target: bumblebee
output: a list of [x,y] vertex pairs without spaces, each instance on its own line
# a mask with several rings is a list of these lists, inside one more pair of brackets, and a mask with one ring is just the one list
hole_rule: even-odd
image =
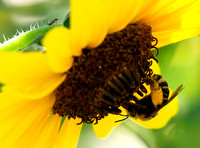
[[151,79],[150,84],[150,88],[151,92],[149,95],[145,95],[142,99],[135,99],[134,102],[130,102],[126,103],[123,107],[126,109],[128,114],[127,117],[130,116],[136,118],[138,118],[143,121],[147,121],[151,119],[157,115],[159,111],[160,110],[174,99],[180,92],[183,88],[183,85],[181,85],[174,91],[170,97],[169,96],[169,90],[168,85],[164,78],[160,75],[156,74],[154,74]]

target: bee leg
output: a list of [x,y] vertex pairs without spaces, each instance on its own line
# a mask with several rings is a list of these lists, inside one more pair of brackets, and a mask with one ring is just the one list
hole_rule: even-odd
[[141,84],[139,89],[138,89],[136,93],[140,96],[143,97],[145,95],[143,93],[147,94],[145,93],[147,93],[147,89],[145,88],[143,84]]
[[130,116],[128,115],[117,114],[121,116],[127,116],[123,119],[115,121],[115,123],[120,122],[125,120]]
[[135,96],[132,95],[131,98],[131,100],[135,101],[137,104],[139,101],[139,99]]
[[145,85],[141,85],[140,88],[140,89],[142,92],[147,93],[147,89],[143,86]]
[[136,93],[142,97],[144,96],[143,93],[139,90],[138,89]]

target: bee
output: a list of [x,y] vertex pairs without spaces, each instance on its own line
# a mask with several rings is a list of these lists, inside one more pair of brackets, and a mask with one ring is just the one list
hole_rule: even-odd
[[[169,103],[182,91],[183,87],[183,85],[181,85],[174,91],[170,97],[169,96],[169,90],[168,85],[164,78],[160,75],[156,74],[154,74],[151,79],[150,84],[150,88],[151,92],[150,94],[143,97],[142,99],[134,100],[134,102],[129,102],[127,103],[123,106],[126,110],[128,114],[127,117],[130,116],[134,118],[138,118],[143,121],[147,121],[153,118],[157,115],[159,111]],[[115,122],[118,122],[123,120],[119,120]]]
[[55,19],[51,21],[48,25],[50,26],[54,24],[58,19]]
[[[182,91],[183,87],[183,85],[181,85],[174,91],[170,97],[169,96],[169,89],[168,84],[164,78],[161,75],[157,74],[152,75],[149,79],[148,83],[145,83],[150,86],[150,94],[147,94],[147,88],[142,84],[144,83],[139,80],[137,72],[132,71],[132,72],[126,67],[124,67],[124,71],[110,81],[108,83],[111,89],[110,90],[103,88],[100,89],[103,95],[102,100],[103,103],[109,105],[111,109],[112,108],[116,108],[115,109],[112,113],[113,114],[117,114],[123,116],[127,116],[124,119],[116,121],[115,122],[123,121],[129,117],[138,118],[143,121],[147,121],[151,119],[157,115],[159,111],[169,103]],[[124,115],[120,114],[120,111],[116,112],[116,110],[120,106],[122,106],[127,111],[127,115]],[[139,99],[134,94],[134,93],[135,93],[143,98]],[[134,85],[136,89],[137,87],[137,91],[132,87]],[[143,73],[139,73],[141,74],[146,75]]]

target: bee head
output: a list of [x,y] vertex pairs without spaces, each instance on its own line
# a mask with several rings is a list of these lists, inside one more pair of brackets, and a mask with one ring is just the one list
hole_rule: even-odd
[[133,110],[129,110],[128,112],[131,117],[135,117],[136,116],[136,112]]
[[158,112],[155,113],[150,115],[145,114],[141,114],[139,115],[139,119],[143,121],[148,121],[152,119],[153,118],[158,115]]

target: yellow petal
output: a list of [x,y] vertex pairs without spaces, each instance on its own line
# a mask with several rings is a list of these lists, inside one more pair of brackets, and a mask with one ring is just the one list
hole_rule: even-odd
[[79,55],[81,54],[81,49],[87,47],[85,46],[91,47],[89,48],[95,47],[101,43],[104,39],[107,33],[108,27],[107,23],[108,19],[110,19],[107,14],[103,2],[100,0],[94,0],[96,1],[90,0],[72,0],[70,1],[71,9],[71,19],[70,17],[71,22],[70,22],[72,33],[72,37],[71,35],[73,47],[72,48],[74,52],[75,50],[74,54],[78,56]]
[[140,21],[149,22],[156,19],[161,16],[167,14],[171,11],[172,11],[172,3],[173,5],[175,1],[176,1],[178,0],[173,1],[175,0],[153,0],[145,1],[147,0],[142,0],[141,3],[144,3],[141,6],[140,10],[138,12],[137,17],[132,20],[132,22]]
[[14,146],[17,148],[27,148],[27,147],[31,148],[35,148],[35,145],[42,132],[45,128],[45,127],[48,123],[49,120],[46,120],[46,118],[43,118],[41,121],[37,120],[39,121],[35,122],[25,131],[24,132],[18,139],[15,143]]
[[200,34],[200,29],[196,27],[190,28],[180,29],[176,30],[162,31],[158,32],[154,32],[153,34],[157,39],[158,37],[159,43],[157,47],[161,47],[166,45],[180,41]]
[[48,147],[52,148],[57,136],[58,136],[58,132],[60,125],[61,118],[56,115],[51,115],[48,119],[44,119],[39,122],[32,124],[17,141],[14,145],[15,145],[16,148],[27,148],[27,147],[31,148],[42,147],[44,148]]
[[159,47],[176,42],[180,41],[181,40],[195,36],[199,34],[200,34],[200,27],[199,29],[200,24],[200,20],[195,18],[197,18],[200,16],[200,12],[199,8],[200,2],[195,0],[188,1],[184,1],[176,0],[177,1],[164,2],[160,5],[159,5],[155,7],[160,7],[160,10],[156,12],[156,10],[154,13],[150,13],[143,18],[142,21],[146,23],[152,27],[153,34],[157,39],[158,37],[158,47]]
[[72,66],[73,62],[73,56],[72,58],[73,52],[70,45],[71,45],[70,36],[70,32],[67,28],[63,27],[55,27],[47,33],[43,40],[43,44],[45,48],[46,46],[46,51],[50,65],[53,71],[57,73],[67,72],[66,71]]
[[106,5],[106,11],[107,11],[106,15],[110,16],[108,21],[107,24],[107,25],[111,26],[109,28],[109,33],[112,33],[120,30],[126,27],[136,16],[136,15],[140,8],[143,3],[140,2],[142,1],[136,0],[104,0],[104,4]]
[[137,2],[139,6],[138,5],[139,9],[137,11],[135,16],[131,22],[131,23],[135,23],[135,22],[143,20],[145,16],[146,16],[156,11],[159,11],[157,10],[161,7],[158,7],[158,4],[161,2],[163,2],[163,0],[162,1],[160,0],[147,0],[149,1],[145,0],[136,0],[139,2]]
[[153,70],[154,74],[160,74],[161,73],[159,65],[155,60],[152,60],[152,65],[149,67]]
[[57,138],[56,142],[54,146],[56,148],[76,148],[81,130],[82,125],[77,125],[78,122],[79,124],[81,120],[79,119],[71,119],[69,120],[66,118],[62,126]]
[[[179,26],[181,22],[181,19],[182,15],[188,14],[188,13],[196,11],[199,11],[199,8],[195,5],[199,3],[197,0],[184,0],[186,1],[178,0],[157,0],[157,2],[153,4],[154,9],[150,12],[146,14],[142,20],[144,20],[149,23],[154,25],[155,30],[160,28],[164,28],[164,26],[166,26],[170,27],[177,28],[177,25]],[[171,25],[171,26],[168,25],[171,23],[173,23],[173,21],[177,21],[177,20],[174,19],[176,18],[178,19],[178,23],[176,26]],[[152,23],[158,21],[159,21],[159,19],[161,24]],[[194,13],[194,15],[197,15],[197,13]],[[167,22],[164,20],[168,20]],[[164,23],[165,21],[165,25]]]
[[0,82],[4,84],[5,86],[1,89],[4,91],[10,91],[10,93],[17,95],[15,96],[20,96],[21,98],[32,99],[38,99],[43,97],[50,93],[64,80],[66,76],[62,74],[52,72],[51,68],[49,66],[47,58],[45,54],[39,53],[2,53],[1,51],[0,56]]
[[[157,116],[152,119],[148,121],[142,121],[138,119],[132,118],[131,119],[141,125],[148,128],[155,129],[164,127],[172,117],[176,115],[178,111],[178,99],[176,98],[172,101],[159,111]],[[172,94],[171,92],[170,95]]]
[[[47,96],[41,99],[37,100],[23,100],[20,98],[18,98],[11,94],[7,94],[4,92],[0,94],[0,98],[2,102],[0,105],[0,110],[1,114],[0,115],[0,137],[1,141],[0,143],[0,147],[12,147],[16,145],[16,143],[19,143],[23,141],[23,145],[31,145],[36,137],[41,132],[39,127],[42,122],[46,121],[46,119],[47,119],[53,104],[55,100],[55,98],[53,94]],[[26,131],[28,131],[33,128],[34,126],[34,130],[31,134]],[[37,133],[37,135],[34,134]]]
[[[116,122],[115,124],[115,121],[118,121],[123,119],[125,117],[118,115],[109,114],[109,115],[99,121],[98,122],[96,125],[93,125],[93,129],[97,137],[102,138],[106,137],[112,129],[121,123],[122,122]],[[121,108],[122,112],[121,114],[123,115],[127,115],[126,111],[121,107],[120,110]]]
[[57,137],[58,137],[58,133],[60,125],[61,120],[62,118],[57,115],[53,115],[53,113],[48,119],[47,123],[44,128],[40,135],[37,136],[39,137],[35,146],[37,148],[53,148],[53,146],[55,142]]

